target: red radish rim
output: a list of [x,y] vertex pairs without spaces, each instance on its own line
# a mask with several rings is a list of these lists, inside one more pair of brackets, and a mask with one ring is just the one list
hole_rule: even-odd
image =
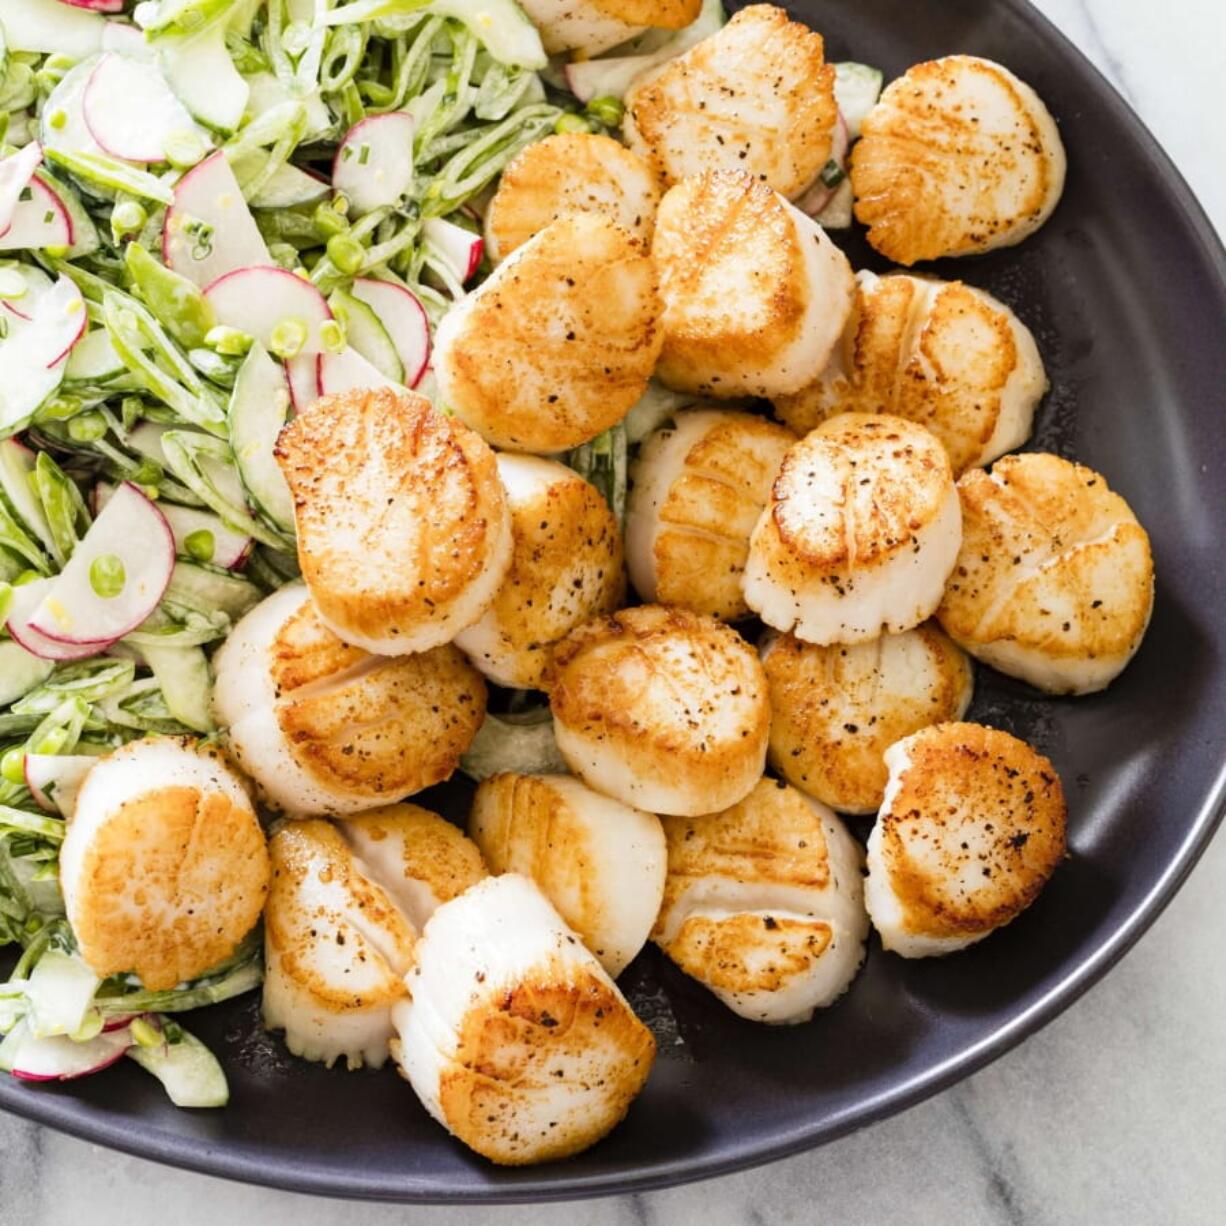
[[[135,629],[145,621],[160,602],[171,580],[174,562],[177,556],[172,530],[162,511],[133,482],[123,481],[117,486],[116,495],[125,485],[154,512],[164,534],[171,563],[156,596],[141,615],[126,625],[124,629],[112,636],[101,640],[86,640],[79,637],[69,638],[30,624],[29,629],[39,636],[57,644],[87,648],[86,655],[97,654]],[[31,650],[14,633],[9,625],[10,634],[27,650]]]
[[[87,130],[94,141],[108,155],[127,162],[148,164],[165,161],[166,151],[164,147],[148,154],[144,150],[136,154],[119,152],[102,139],[90,119],[91,109],[98,110],[96,102],[94,109],[90,104],[90,94],[100,73],[106,68],[107,64],[125,58],[113,51],[109,50],[103,52],[85,84],[81,96],[81,115]],[[84,9],[90,6],[83,4],[75,5]]]
[[72,7],[78,8],[101,13],[113,14],[123,12],[123,0],[60,0],[60,2]]
[[125,1047],[119,1048],[99,1063],[77,1073],[67,1074],[37,1074],[24,1071],[15,1068],[11,1071],[11,1075],[18,1080],[34,1083],[42,1083],[56,1081],[67,1081],[74,1080],[100,1072],[110,1067],[123,1057],[131,1043]]
[[[37,189],[51,202],[51,206],[56,210],[67,231],[67,245],[71,246],[75,241],[75,232],[71,214],[57,193],[42,180],[36,172],[31,178],[28,185],[32,191]],[[12,229],[12,221],[0,233],[0,238],[6,236]]]
[[421,317],[426,340],[421,366],[415,375],[410,379],[406,370],[405,386],[411,390],[417,387],[429,369],[432,353],[433,339],[429,322],[429,316],[419,298],[408,288],[389,281],[383,281],[373,278],[355,278],[354,284],[369,284],[400,292],[409,298]]
[[276,265],[248,265],[228,271],[220,275],[203,287],[202,292],[206,297],[227,281],[236,277],[258,274],[262,276],[271,275],[292,278],[295,282],[311,291],[322,305],[324,312],[323,321],[332,320],[334,317],[325,297],[312,282],[294,272]]
[[47,364],[47,369],[51,369],[60,363],[66,361],[72,350],[85,334],[88,324],[88,312],[85,307],[84,301],[78,293],[78,299],[81,303],[81,307],[78,313],[80,317],[80,324],[77,332],[61,353]]
[[167,267],[171,267],[170,236],[170,221],[177,211],[184,211],[176,208],[180,193],[196,174],[203,171],[216,159],[225,157],[224,150],[218,149],[204,158],[181,176],[174,187],[172,201],[167,207],[163,223],[161,239],[161,249],[163,262]]
[[296,414],[302,411],[306,406],[300,403],[295,377],[291,370],[291,366],[297,364],[294,369],[303,370],[309,369],[313,373],[314,391],[313,399],[307,403],[312,403],[322,395],[322,390],[319,379],[319,362],[320,354],[305,355],[305,358],[315,357],[315,361],[308,363],[304,360],[304,355],[299,355],[282,363],[293,412]]

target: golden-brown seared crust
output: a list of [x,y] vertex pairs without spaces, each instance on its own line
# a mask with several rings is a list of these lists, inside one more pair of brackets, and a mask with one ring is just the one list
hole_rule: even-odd
[[[900,636],[884,636],[871,643],[822,646],[806,643],[789,634],[776,637],[763,657],[773,715],[768,760],[771,766],[798,789],[839,810],[856,813],[875,811],[881,802],[888,774],[883,755],[891,744],[926,726],[959,718],[965,710],[972,684],[970,661],[932,621]],[[882,657],[906,654],[896,662]]]
[[937,615],[949,635],[973,652],[986,644],[1012,644],[1055,660],[1128,658],[1145,632],[1153,604],[1153,565],[1148,537],[1123,498],[1111,491],[1100,473],[1047,453],[1026,453],[999,459],[990,472],[971,470],[958,483],[963,515],[963,544]]
[[740,414],[713,427],[687,452],[683,474],[671,485],[657,512],[660,523],[653,545],[657,600],[662,604],[688,608],[729,621],[748,616],[741,583],[748,551],[749,537],[766,502],[786,450],[797,440],[790,431],[753,414]]
[[788,551],[772,563],[777,567],[801,567],[805,579],[816,569],[868,571],[915,547],[916,534],[935,520],[948,494],[952,477],[948,456],[934,437],[922,427],[890,415],[845,414],[824,423],[791,448],[773,485],[770,512],[778,539]]
[[881,835],[881,857],[907,933],[942,938],[981,936],[1014,919],[1033,901],[1065,854],[1066,806],[1060,780],[1051,762],[1025,743],[1004,732],[977,724],[955,723],[927,728],[908,740],[908,765],[878,818]]
[[497,621],[498,635],[507,651],[516,653],[517,685],[523,688],[542,689],[553,645],[577,625],[591,617],[613,611],[624,601],[625,585],[622,538],[617,521],[599,490],[577,476],[573,481],[557,481],[531,499],[512,505],[513,555],[510,570],[488,613]]
[[685,972],[713,990],[733,993],[776,992],[804,973],[829,949],[834,933],[831,925],[819,919],[741,913],[717,917],[704,914],[689,915],[665,948],[669,957]]
[[[272,882],[265,911],[266,957],[278,959],[284,974],[326,1012],[336,1014],[388,1005],[407,996],[403,976],[411,968],[417,935],[384,891],[359,871],[347,843],[334,826],[320,818],[280,823],[268,842],[272,865]],[[343,898],[346,910],[334,910],[312,889],[311,876],[332,887],[338,900]],[[328,938],[345,949],[343,965],[320,948],[320,929],[327,929]]]
[[[472,1149],[500,1165],[515,1165],[559,1159],[581,1151],[609,1132],[624,1116],[648,1077],[655,1055],[655,1039],[608,980],[558,957],[529,970],[520,983],[496,999],[469,1010],[460,1029],[454,1060],[439,1076],[439,1103],[445,1125]],[[564,1071],[567,1084],[580,1083],[597,1096],[582,1112],[566,1111],[560,1128],[543,1127],[539,1135],[522,1135],[522,1121],[539,1113],[538,1100]]]
[[[393,658],[375,657],[342,645],[321,622],[308,601],[273,641],[274,680],[278,688],[277,720],[297,763],[327,787],[374,798],[403,797],[449,778],[479,729],[485,715],[486,691],[483,679],[454,646],[446,645],[419,654]],[[285,679],[296,674],[309,677],[301,688],[290,686]],[[325,659],[340,670],[310,668]],[[295,647],[304,650],[306,663],[297,665]],[[329,651],[328,640],[339,646]]]
[[562,215],[577,212],[599,214],[620,225],[645,244],[650,244],[661,191],[654,174],[636,154],[606,135],[590,133],[566,133],[552,135],[523,149],[504,170],[486,215],[486,230],[499,259],[504,259]]
[[441,389],[450,407],[494,445],[509,449],[551,454],[577,446],[619,422],[644,393],[663,341],[655,267],[645,248],[626,230],[598,214],[569,214],[548,225],[508,261],[448,319],[440,332],[437,362]]
[[402,868],[404,878],[426,883],[440,905],[450,900],[489,875],[480,850],[460,829],[436,813],[410,803],[398,803],[370,810],[344,820],[345,832],[359,832],[375,844],[396,837],[402,841]]
[[680,29],[689,25],[697,19],[702,6],[702,0],[590,0],[594,8],[603,15],[636,26],[646,26],[668,29]]
[[889,413],[923,424],[944,444],[956,475],[980,460],[997,427],[1005,391],[1021,360],[1009,315],[960,281],[941,285],[897,275],[858,281],[855,305],[836,362],[839,368],[792,395],[775,398],[773,407],[788,426],[802,435],[830,417],[843,412]]
[[625,132],[630,146],[650,163],[668,185],[714,168],[745,171],[792,199],[811,185],[830,158],[838,116],[832,66],[825,63],[822,36],[789,18],[780,7],[758,4],[740,11],[724,28],[650,76],[628,93]]
[[879,252],[899,264],[973,253],[1018,240],[1043,222],[1063,185],[1064,158],[1055,126],[1031,90],[1001,66],[976,57],[952,56],[916,65],[886,88],[879,102],[863,121],[860,140],[852,147],[850,166],[857,220],[869,227],[868,240]]
[[769,366],[772,356],[795,344],[804,329],[811,287],[801,248],[802,238],[785,202],[765,184],[744,173],[732,170],[705,174],[668,191],[661,206],[653,249],[660,276],[664,338],[658,369],[658,378],[676,390],[718,395],[758,394],[759,388],[742,386],[737,372]]
[[599,740],[611,736],[628,744],[667,774],[669,763],[718,778],[723,776],[728,758],[738,775],[746,758],[765,746],[770,724],[765,678],[756,654],[736,632],[715,619],[676,608],[648,605],[627,609],[580,626],[557,645],[548,681],[554,719]]
[[446,616],[488,566],[505,529],[505,503],[493,453],[477,434],[435,410],[422,396],[383,388],[323,397],[298,414],[281,432],[275,452],[294,499],[299,561],[313,599],[328,623],[366,640],[393,640]]
[[72,927],[83,956],[98,976],[131,972],[151,991],[166,990],[199,975],[226,959],[257,921],[268,889],[269,863],[264,836],[253,810],[220,791],[201,792],[196,786],[157,786],[124,803],[96,834],[85,853],[74,891],[83,902],[75,910]]

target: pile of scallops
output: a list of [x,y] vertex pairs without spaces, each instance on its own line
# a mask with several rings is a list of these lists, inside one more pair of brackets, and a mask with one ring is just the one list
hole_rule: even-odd
[[[1008,306],[968,284],[904,272],[856,274],[840,250],[796,204],[830,160],[841,122],[820,35],[761,4],[634,86],[626,100],[625,141],[568,132],[531,145],[507,170],[485,216],[495,270],[440,326],[434,356],[438,401],[384,389],[321,398],[285,426],[276,453],[294,502],[301,576],[246,615],[214,659],[216,713],[229,755],[173,740],[129,745],[89,775],[62,860],[71,919],[90,962],[167,986],[212,965],[264,913],[264,1021],[304,1060],[378,1066],[391,1056],[432,1116],[472,1149],[500,1164],[559,1159],[594,1143],[623,1117],[651,1070],[655,1043],[614,982],[648,940],[735,1013],[761,1023],[802,1023],[848,990],[874,927],[885,950],[909,958],[948,954],[981,940],[1028,908],[1065,855],[1066,800],[1052,762],[1008,733],[965,721],[976,660],[1053,695],[1103,689],[1136,652],[1151,614],[1154,575],[1146,532],[1103,476],[1058,455],[1022,451],[1047,382],[1036,340]],[[856,212],[876,250],[900,266],[1020,243],[1057,206],[1066,164],[1056,125],[1035,92],[997,63],[960,55],[916,66],[886,89],[849,154]],[[484,722],[489,684],[546,694],[562,772],[494,774],[477,787],[466,832],[404,799],[449,777]],[[657,380],[681,406],[635,454],[624,531],[602,493],[555,457],[620,423]],[[135,788],[123,766],[143,754],[159,789]],[[265,848],[246,783],[276,820]],[[140,855],[163,873],[143,886]],[[176,878],[172,841],[192,863]]]

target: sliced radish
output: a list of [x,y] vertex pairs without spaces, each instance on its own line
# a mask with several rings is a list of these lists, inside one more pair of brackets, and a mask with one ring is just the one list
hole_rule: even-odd
[[322,395],[342,394],[349,391],[388,387],[394,388],[400,386],[387,378],[355,349],[348,347],[339,354],[322,353],[318,355],[318,379]]
[[175,187],[174,200],[167,210],[163,232],[163,256],[166,265],[203,288],[228,273],[240,269],[274,264],[224,152],[218,150],[185,174]]
[[84,115],[84,94],[100,56],[91,56],[71,68],[53,89],[41,109],[39,126],[41,141],[45,150],[58,150],[80,154],[98,155],[103,152],[87,125]]
[[23,191],[31,181],[33,174],[42,161],[42,146],[35,141],[28,144],[16,153],[0,161],[0,232],[7,230],[13,219],[13,215]]
[[39,807],[49,812],[57,812],[67,818],[72,816],[77,794],[86,774],[97,761],[96,757],[87,755],[26,754],[22,762],[26,785]]
[[622,98],[639,76],[670,58],[666,53],[663,57],[654,54],[648,55],[592,59],[566,64],[563,70],[567,86],[580,102],[587,103],[598,97],[611,97]]
[[101,15],[54,0],[8,0],[4,7],[3,24],[6,45],[9,51],[49,53],[60,53],[80,60],[98,49],[105,23]]
[[167,82],[178,98],[193,115],[212,128],[230,132],[239,126],[248,103],[250,88],[237,69],[225,45],[226,22],[217,22],[198,35],[189,39],[163,40],[160,62]]
[[8,435],[23,427],[38,407],[61,383],[64,367],[63,359],[84,330],[87,320],[84,303],[75,285],[62,276],[52,287],[30,304],[30,316],[27,320],[10,315],[6,335],[0,342],[0,435]]
[[[178,555],[190,557],[224,569],[236,569],[244,564],[254,544],[252,537],[228,528],[219,517],[211,512],[160,501],[157,507],[170,526]],[[95,515],[108,505],[118,488],[105,482],[98,482],[94,490]],[[207,533],[211,541],[212,552],[205,558],[200,552],[204,543],[198,534]],[[188,546],[188,537],[196,537],[192,547]]]
[[333,168],[333,187],[348,199],[355,214],[360,215],[380,207],[397,203],[411,188],[414,176],[413,163],[414,119],[405,112],[394,111],[365,118],[353,126],[346,134],[337,150]]
[[56,581],[50,578],[33,581],[14,588],[6,626],[12,640],[28,653],[45,661],[61,662],[83,659],[100,653],[106,645],[91,643],[71,645],[44,637],[30,625],[30,619]]
[[464,283],[477,271],[483,257],[484,242],[482,237],[465,228],[441,218],[426,220],[423,231],[427,243],[434,247],[453,271],[460,282]]
[[292,406],[294,413],[300,413],[321,395],[318,374],[318,365],[315,354],[302,354],[286,362],[284,368]]
[[306,279],[279,267],[262,266],[237,269],[222,276],[205,287],[205,294],[221,322],[246,332],[267,348],[271,346],[274,330],[285,321],[298,321],[304,325],[307,333],[300,353],[313,354],[324,350],[319,333],[320,326],[332,319],[331,311],[319,290]]
[[397,351],[381,321],[369,305],[338,288],[329,298],[329,303],[335,314],[344,320],[348,344],[387,378],[397,383],[404,383],[404,370]]
[[404,370],[404,384],[411,388],[416,387],[429,363],[431,344],[429,320],[424,307],[414,294],[407,289],[394,283],[359,277],[353,282],[351,293],[375,312],[395,347]]
[[101,37],[101,49],[105,51],[116,51],[132,59],[154,61],[157,54],[155,45],[147,42],[142,31],[136,26],[121,20],[105,21]]
[[63,1035],[45,1038],[34,1038],[23,1019],[9,1034],[0,1048],[0,1067],[7,1067],[16,1078],[32,1081],[69,1080],[101,1071],[118,1061],[133,1043],[127,1027],[101,1033],[87,1042],[77,1042]]
[[[157,506],[130,483],[122,484],[74,550],[70,560],[30,618],[30,628],[50,640],[71,644],[110,643],[139,626],[155,609],[171,577],[175,562],[174,540],[169,525]],[[98,589],[95,580],[100,563],[112,561],[112,584]]]
[[8,226],[0,235],[0,250],[34,250],[52,247],[70,247],[73,240],[73,230],[69,212],[58,196],[42,180],[31,178],[22,193],[26,197],[17,201],[10,216]]
[[171,90],[161,72],[152,64],[131,59],[113,52],[106,52],[99,59],[86,85],[82,101],[84,118],[91,134],[104,152],[127,161],[149,163],[167,161],[169,145],[175,136],[188,133],[200,135],[190,114]]
[[60,0],[60,2],[78,8],[100,13],[113,14],[123,12],[124,0]]

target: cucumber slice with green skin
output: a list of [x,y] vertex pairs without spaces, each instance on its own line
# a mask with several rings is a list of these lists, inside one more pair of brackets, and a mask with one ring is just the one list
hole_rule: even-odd
[[54,551],[55,541],[41,502],[35,493],[31,482],[35,469],[35,453],[13,438],[0,441],[0,494],[20,525],[32,536],[41,542],[50,553]]
[[100,14],[52,0],[9,0],[2,19],[7,46],[10,51],[49,53],[60,53],[79,59],[88,56],[100,48],[106,21]]
[[547,707],[541,711],[528,713],[522,716],[505,716],[487,715],[474,740],[460,762],[461,771],[478,782],[495,774],[510,772],[519,773],[567,773],[569,769],[556,745],[552,720]]
[[89,332],[74,346],[65,368],[64,377],[66,382],[80,382],[92,384],[103,383],[125,373],[126,367],[112,345],[109,332],[103,327]]
[[[287,162],[280,167],[249,201],[251,208],[285,209],[318,202],[331,194],[331,187],[327,181],[316,177]],[[258,155],[256,159],[242,159],[236,164],[239,175],[257,159],[262,165],[263,157]]]
[[96,991],[101,981],[80,956],[53,949],[42,954],[30,975],[26,995],[30,1010],[26,1020],[31,1036],[40,1039],[61,1035],[72,1035],[80,1031]]
[[429,364],[431,341],[429,319],[424,307],[416,296],[406,288],[392,282],[366,278],[356,278],[352,285],[351,293],[375,312],[395,347],[403,368],[405,385],[413,389],[417,386]]
[[209,616],[220,612],[235,622],[264,596],[259,588],[239,576],[180,560],[175,566],[162,603],[173,608],[179,608]]
[[40,685],[49,677],[54,669],[54,663],[31,654],[14,641],[0,641],[0,705],[7,705],[18,700],[31,690]]
[[845,178],[839,184],[822,209],[814,218],[824,229],[835,230],[851,228],[853,219],[854,195],[850,178]]
[[842,62],[834,64],[836,75],[835,89],[836,101],[848,128],[849,135],[852,140],[859,138],[862,120],[876,104],[881,94],[884,78],[881,70],[856,62]]
[[339,288],[329,297],[329,303],[335,314],[345,319],[348,344],[386,378],[397,383],[404,383],[404,368],[387,330],[373,309],[366,303]]
[[[146,1047],[138,1043],[128,1048],[126,1054],[160,1081],[174,1105],[186,1108],[218,1108],[228,1104],[228,1084],[222,1067],[210,1050],[197,1038],[176,1025],[174,1033],[175,1041]],[[164,1033],[160,1019],[147,1015],[142,1019]]]
[[[183,431],[184,427],[158,422],[145,421],[128,433],[128,446],[138,454],[155,461],[165,472],[170,470],[169,462],[162,444],[162,437],[171,430]],[[206,457],[201,460],[201,466],[208,479],[222,496],[240,507],[245,503],[244,489],[238,474],[230,465]]]
[[424,11],[463,22],[478,37],[488,54],[501,63],[537,71],[548,66],[548,59],[538,31],[515,0],[431,0]]
[[233,132],[240,124],[249,100],[250,87],[235,67],[225,44],[226,23],[217,22],[195,38],[163,40],[160,46],[160,65],[170,88],[191,114],[211,128],[226,132]]
[[[245,76],[249,92],[247,108],[255,119],[272,109],[289,101],[301,102],[305,106],[307,114],[307,127],[301,143],[308,144],[332,134],[337,125],[332,113],[318,90],[300,98],[290,92],[272,72],[259,72]],[[308,17],[308,24],[314,18]]]
[[[290,414],[290,395],[285,374],[279,364],[272,360],[261,346],[253,345],[240,369],[232,392],[228,413],[230,441],[242,483],[257,506],[276,526],[287,532],[294,532],[293,499],[273,453],[277,438]],[[317,392],[318,386],[315,365],[311,360],[310,375]]]
[[23,759],[23,769],[26,785],[38,806],[48,812],[57,812],[66,818],[72,818],[78,791],[87,773],[96,762],[96,756],[80,754],[38,754],[26,753]]
[[196,731],[207,733],[215,728],[211,712],[211,680],[207,660],[201,647],[159,646],[147,642],[141,645],[141,652],[157,680],[170,713],[179,722]]
[[30,619],[31,628],[48,639],[69,644],[94,644],[97,651],[143,623],[157,606],[171,576],[175,561],[174,540],[168,524],[156,505],[130,483],[123,484],[94,521]]

